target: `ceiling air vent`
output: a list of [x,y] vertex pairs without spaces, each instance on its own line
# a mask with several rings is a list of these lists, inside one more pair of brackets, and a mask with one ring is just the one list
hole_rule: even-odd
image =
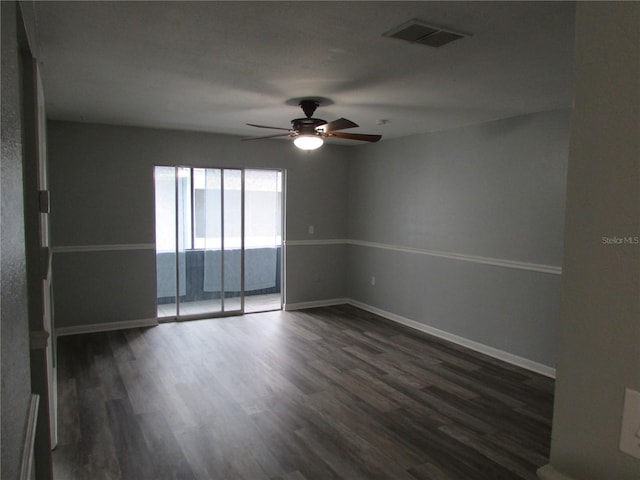
[[427,24],[416,19],[414,19],[394,28],[383,34],[383,36],[407,41],[411,43],[418,43],[434,47],[440,47],[451,42],[465,37],[466,35],[442,29],[442,28]]

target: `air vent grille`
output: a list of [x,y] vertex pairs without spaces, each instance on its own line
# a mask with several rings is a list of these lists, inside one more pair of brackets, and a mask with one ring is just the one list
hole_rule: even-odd
[[413,19],[399,26],[394,28],[383,34],[384,37],[394,38],[414,43],[424,44],[433,47],[440,47],[451,42],[465,37],[465,34],[457,33],[427,24],[417,19]]

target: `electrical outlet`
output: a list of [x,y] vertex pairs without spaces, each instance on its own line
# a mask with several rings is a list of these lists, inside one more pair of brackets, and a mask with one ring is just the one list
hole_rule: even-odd
[[313,225],[309,225],[308,229],[308,233],[310,234],[314,234],[315,233],[314,231],[314,227]]
[[627,388],[625,391],[625,396],[622,422],[620,438],[620,450],[636,458],[640,458],[640,392],[635,391]]
[[372,286],[375,286],[376,282],[376,278],[375,276],[371,276],[371,277],[370,281]]

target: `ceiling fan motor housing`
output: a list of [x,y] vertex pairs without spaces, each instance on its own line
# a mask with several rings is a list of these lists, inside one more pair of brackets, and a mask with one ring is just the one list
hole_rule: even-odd
[[299,135],[315,135],[320,133],[315,129],[327,123],[325,120],[313,118],[300,118],[292,120],[292,129],[298,132]]

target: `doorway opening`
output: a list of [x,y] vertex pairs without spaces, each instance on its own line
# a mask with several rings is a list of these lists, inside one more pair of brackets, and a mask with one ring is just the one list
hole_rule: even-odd
[[283,211],[283,172],[278,170],[225,168],[170,167],[157,166],[155,172],[156,267],[158,318],[165,321],[174,319],[183,320],[281,309],[283,285],[282,253]]

